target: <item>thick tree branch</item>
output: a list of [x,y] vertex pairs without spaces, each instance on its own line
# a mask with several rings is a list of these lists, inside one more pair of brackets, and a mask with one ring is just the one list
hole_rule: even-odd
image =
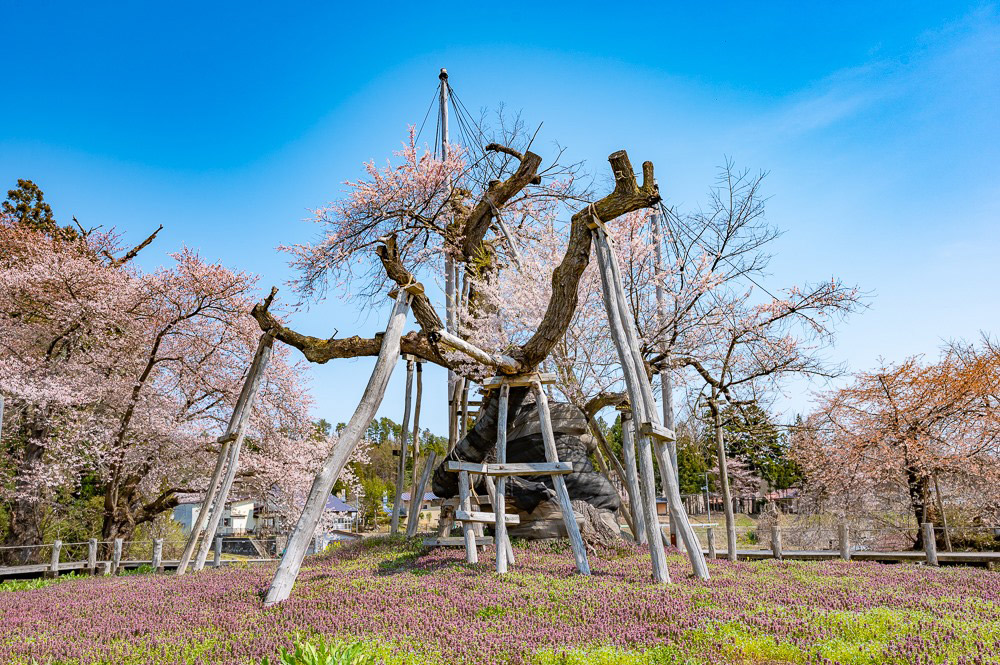
[[[383,244],[376,248],[376,253],[380,259],[388,277],[401,287],[405,287],[417,281],[410,271],[404,266],[397,246],[395,233],[383,238]],[[444,325],[426,295],[422,293],[413,296],[410,304],[415,318],[425,333],[430,333],[442,329]]]
[[[591,232],[586,223],[589,213],[587,208],[572,215],[570,238],[563,260],[552,274],[552,294],[542,322],[535,333],[522,348],[522,363],[526,369],[534,368],[545,359],[551,350],[568,329],[577,306],[579,281],[590,260],[591,246]],[[614,191],[594,204],[597,216],[605,223],[627,213],[655,205],[660,199],[657,187],[654,182],[652,162],[643,163],[643,185],[639,187],[626,151],[618,151],[609,156],[616,183]]]
[[524,155],[518,168],[511,177],[490,187],[465,220],[464,231],[463,254],[467,260],[473,259],[490,227],[494,209],[501,207],[525,187],[533,181],[537,174],[537,170],[541,163],[541,157],[529,151]]

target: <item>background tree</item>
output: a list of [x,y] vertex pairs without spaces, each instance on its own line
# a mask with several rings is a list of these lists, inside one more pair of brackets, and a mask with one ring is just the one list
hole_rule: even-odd
[[[998,423],[998,390],[1000,386],[1000,358],[995,345],[986,339],[979,345],[951,344],[936,362],[926,362],[917,356],[895,364],[884,364],[873,371],[857,373],[849,386],[824,395],[819,409],[808,418],[805,434],[796,438],[794,453],[802,467],[812,490],[839,497],[850,493],[846,486],[864,492],[879,487],[884,491],[903,490],[914,522],[934,521],[942,503],[934,481],[943,478],[981,492],[984,487],[995,487],[1000,459],[1000,427]],[[922,548],[922,535],[917,529],[914,545]]]
[[18,179],[16,188],[7,191],[7,198],[0,206],[0,210],[14,223],[56,238],[72,240],[78,236],[77,231],[70,226],[60,227],[55,220],[52,210],[48,203],[44,201],[44,195],[42,191],[33,181],[25,179]]

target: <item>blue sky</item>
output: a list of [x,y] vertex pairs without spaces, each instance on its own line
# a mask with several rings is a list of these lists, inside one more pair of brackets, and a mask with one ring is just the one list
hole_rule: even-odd
[[[539,146],[558,142],[600,176],[608,153],[626,147],[636,164],[651,158],[669,203],[696,208],[726,156],[741,166],[768,171],[769,219],[784,230],[765,286],[776,287],[837,276],[874,294],[870,309],[845,325],[831,356],[857,369],[919,353],[934,354],[943,340],[1000,331],[999,218],[1000,210],[1000,11],[995,5],[954,3],[837,3],[835,9],[799,3],[707,3],[641,9],[574,2],[572,9],[536,3],[499,14],[495,5],[462,3],[430,11],[408,4],[205,3],[121,4],[42,2],[5,7],[4,72],[0,112],[0,188],[7,189],[20,177],[37,181],[61,219],[116,227],[136,240],[161,223],[166,227],[141,262],[152,269],[183,244],[198,249],[205,257],[260,274],[263,286],[283,283],[291,274],[275,246],[311,238],[308,211],[336,197],[366,159],[383,159],[423,116],[443,66],[463,101],[473,109],[505,103],[532,124],[544,121]],[[370,360],[336,361],[313,371],[318,414],[334,422],[348,420],[370,370]],[[384,325],[385,311],[361,315],[333,299],[293,316],[294,326],[311,334],[371,333]],[[423,423],[442,430],[443,391],[440,374],[428,370]],[[381,413],[401,418],[402,372],[394,378]],[[794,384],[782,404],[787,411],[807,407],[806,387]]]

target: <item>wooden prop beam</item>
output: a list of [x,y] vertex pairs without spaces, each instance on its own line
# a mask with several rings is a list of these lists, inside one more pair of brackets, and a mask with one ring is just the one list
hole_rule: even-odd
[[426,459],[421,473],[419,477],[419,481],[415,481],[414,489],[411,492],[410,509],[407,517],[406,538],[411,538],[415,536],[419,518],[419,508],[422,503],[430,475],[434,467],[436,459],[436,453],[432,450]]
[[[248,376],[244,383],[238,403],[238,415],[234,413],[236,420],[235,429],[229,429],[226,433],[227,438],[235,435],[232,441],[227,469],[221,484],[208,521],[195,564],[195,571],[203,569],[207,559],[209,548],[222,520],[227,500],[236,476],[239,465],[239,458],[253,406],[256,399],[271,356],[274,338],[270,332],[265,332],[260,338]],[[202,510],[208,510],[207,502]]]
[[302,562],[333,486],[354,449],[359,443],[381,404],[388,383],[400,352],[400,337],[408,315],[410,295],[402,290],[397,296],[382,342],[382,347],[372,374],[357,409],[321,468],[315,479],[299,519],[288,542],[286,549],[264,601],[266,607],[287,599],[290,594]]
[[[497,574],[505,574],[509,564],[513,563],[513,552],[511,548],[504,518],[506,514],[506,477],[499,477],[496,484],[496,495],[492,502],[493,508],[497,517],[494,524],[494,529],[498,543],[503,543],[504,547],[497,546],[496,569]],[[499,464],[505,464],[507,451],[507,419],[510,387],[508,383],[499,386],[499,408],[497,422],[496,455]]]
[[[565,479],[560,475],[555,475],[552,479],[562,514],[564,523],[572,548],[578,572],[583,575],[590,575],[589,563],[587,559],[585,544],[582,539],[565,483]],[[547,462],[559,462],[558,457],[548,401],[541,383],[536,381],[532,387],[538,409],[545,452]]]
[[478,518],[488,514],[472,512],[470,494],[470,479],[468,471],[459,471],[459,480],[460,510],[456,511],[456,519],[461,520],[466,552],[466,562],[472,564],[478,563],[478,552],[476,544],[476,534],[472,523]]
[[[636,392],[629,394],[634,407],[641,406],[641,421],[657,424],[659,418],[648,377],[645,373],[638,334],[626,302],[618,261],[607,235],[600,231],[596,231],[597,245],[607,269],[602,271],[602,283],[607,281],[610,288],[605,290],[614,298],[611,302],[617,311],[618,319],[625,334],[624,349],[619,346],[619,352],[626,361],[626,355],[631,355],[631,362],[627,363],[633,373],[632,385]],[[700,543],[689,521],[681,499],[675,469],[665,446],[657,446],[658,461],[666,473],[662,475],[665,482],[671,520],[675,523],[686,548],[693,571],[700,579],[709,580],[709,574]],[[648,482],[653,483],[651,468]],[[640,435],[640,441],[650,439]],[[655,495],[652,508],[655,515]],[[660,535],[657,522],[657,536]]]
[[503,373],[512,374],[518,372],[519,364],[514,358],[500,354],[492,354],[443,329],[439,329],[431,334],[432,341],[436,341],[463,353],[472,358]]
[[407,359],[406,364],[405,402],[403,419],[400,431],[401,440],[395,490],[393,502],[393,510],[391,518],[390,532],[393,536],[398,532],[399,520],[402,504],[402,495],[405,482],[405,477],[407,454],[407,441],[411,411],[412,393],[414,373],[414,363],[413,359]]
[[220,448],[215,467],[196,519],[183,551],[176,571],[176,575],[184,575],[192,558],[196,544],[208,524],[213,511],[213,505],[217,504],[221,488],[224,483],[222,474],[231,458],[232,445],[238,440],[242,442],[252,405],[251,393],[256,394],[263,371],[261,365],[267,363],[265,355],[269,356],[274,337],[266,331],[261,337],[226,430],[218,440]]
[[633,535],[638,544],[646,544],[648,540],[648,534],[646,528],[646,506],[641,495],[636,455],[636,451],[633,422],[631,411],[623,411],[621,415],[622,421],[623,455],[625,462],[624,468],[626,473],[629,495],[636,498],[630,505],[631,515],[636,531]]

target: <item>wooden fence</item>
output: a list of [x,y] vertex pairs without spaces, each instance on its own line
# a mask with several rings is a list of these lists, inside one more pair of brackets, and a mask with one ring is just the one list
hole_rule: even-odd
[[[64,543],[59,539],[50,544],[0,547],[0,557],[22,561],[14,565],[0,566],[0,578],[31,576],[41,574],[51,577],[70,572],[113,575],[125,570],[148,566],[158,572],[177,567],[185,541],[168,541],[164,539],[156,539],[149,541],[125,541],[121,539],[106,541],[91,539],[85,542]],[[220,536],[214,539],[212,566],[217,567],[238,562],[249,563],[259,563],[273,561],[277,546],[273,540],[254,542],[253,546],[259,557],[227,555],[223,552],[224,540],[247,540],[243,539],[228,539]],[[105,552],[110,551],[110,557],[98,557],[102,544]],[[134,558],[146,553],[150,558]]]

